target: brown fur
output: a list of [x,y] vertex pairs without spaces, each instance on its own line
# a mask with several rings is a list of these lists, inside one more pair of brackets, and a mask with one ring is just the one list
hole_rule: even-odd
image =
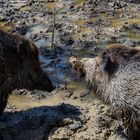
[[39,63],[38,56],[38,50],[37,48],[31,41],[21,37],[17,35],[15,35],[1,31],[0,32],[0,115],[1,115],[6,105],[8,96],[10,92],[16,88],[39,89],[48,90],[46,91],[51,91],[54,89],[51,82],[47,76],[45,74],[41,68]]
[[98,57],[94,58],[85,58],[81,59],[73,58],[69,59],[73,69],[74,68],[77,67],[81,64],[83,69],[79,71],[79,69],[77,68],[78,72],[79,73],[83,71],[85,71],[85,78],[89,85],[92,86],[93,91],[101,97],[103,101],[111,105],[112,110],[117,116],[120,121],[121,121],[125,132],[129,138],[135,140],[139,140],[140,138],[139,134],[140,132],[140,50],[127,47],[123,45],[114,45],[112,46],[111,46],[99,53]]
[[71,66],[73,70],[77,72],[78,77],[84,76],[85,74],[83,62],[79,61],[79,59],[74,57],[71,57],[71,59],[73,62],[73,64]]

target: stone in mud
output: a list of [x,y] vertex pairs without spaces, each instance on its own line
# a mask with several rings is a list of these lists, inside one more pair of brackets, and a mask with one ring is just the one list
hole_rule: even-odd
[[82,126],[81,122],[79,121],[75,121],[74,123],[69,125],[69,129],[73,131],[75,131],[81,128]]

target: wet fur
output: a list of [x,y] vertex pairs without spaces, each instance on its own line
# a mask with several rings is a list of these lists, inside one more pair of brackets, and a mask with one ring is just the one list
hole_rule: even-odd
[[44,89],[52,91],[53,87],[51,83],[51,82],[45,74],[41,68],[39,63],[38,56],[38,50],[36,46],[31,41],[17,35],[12,34],[2,31],[0,31],[0,115],[1,115],[7,103],[8,96],[10,92],[16,88],[20,88],[35,89],[35,88],[40,89],[38,88],[43,89],[41,86],[46,79],[46,84],[44,88]]
[[112,111],[116,114],[118,119],[122,122],[122,127],[123,127],[126,134],[129,138],[135,140],[139,140],[140,138],[139,134],[140,132],[140,50],[135,49],[127,47],[123,45],[115,45],[109,47],[100,53],[98,57],[94,58],[84,58],[84,62],[82,59],[72,58],[71,57],[70,62],[73,67],[73,68],[78,66],[77,62],[82,64],[83,68],[84,69],[80,71],[85,71],[85,79],[88,84],[92,87],[93,91],[101,97],[103,101],[109,104],[110,104]]

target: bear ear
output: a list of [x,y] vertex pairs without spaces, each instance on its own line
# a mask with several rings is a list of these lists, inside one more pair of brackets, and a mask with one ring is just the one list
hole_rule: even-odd
[[22,39],[22,41],[19,45],[18,50],[18,52],[23,58],[24,59],[28,57],[37,56],[38,54],[38,50],[36,46],[29,40],[25,39]]
[[101,55],[102,61],[102,62],[101,66],[103,71],[109,73],[107,74],[111,75],[118,69],[118,65],[117,62],[113,62],[110,57],[109,53],[106,49],[105,51],[103,51]]

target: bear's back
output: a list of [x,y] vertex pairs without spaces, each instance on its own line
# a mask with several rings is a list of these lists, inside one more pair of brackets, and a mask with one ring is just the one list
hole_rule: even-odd
[[[127,104],[130,105],[134,104],[140,106],[140,101],[139,103],[140,97],[140,61],[136,60],[138,61],[132,61],[134,62],[130,63],[122,68],[121,67],[119,68],[118,69],[114,76],[111,80],[110,87],[109,87],[112,94],[111,94],[110,98],[112,101],[112,103],[117,101],[116,100],[116,99],[120,99],[118,103],[119,104],[121,103],[123,105]],[[125,104],[124,102],[125,100]]]

